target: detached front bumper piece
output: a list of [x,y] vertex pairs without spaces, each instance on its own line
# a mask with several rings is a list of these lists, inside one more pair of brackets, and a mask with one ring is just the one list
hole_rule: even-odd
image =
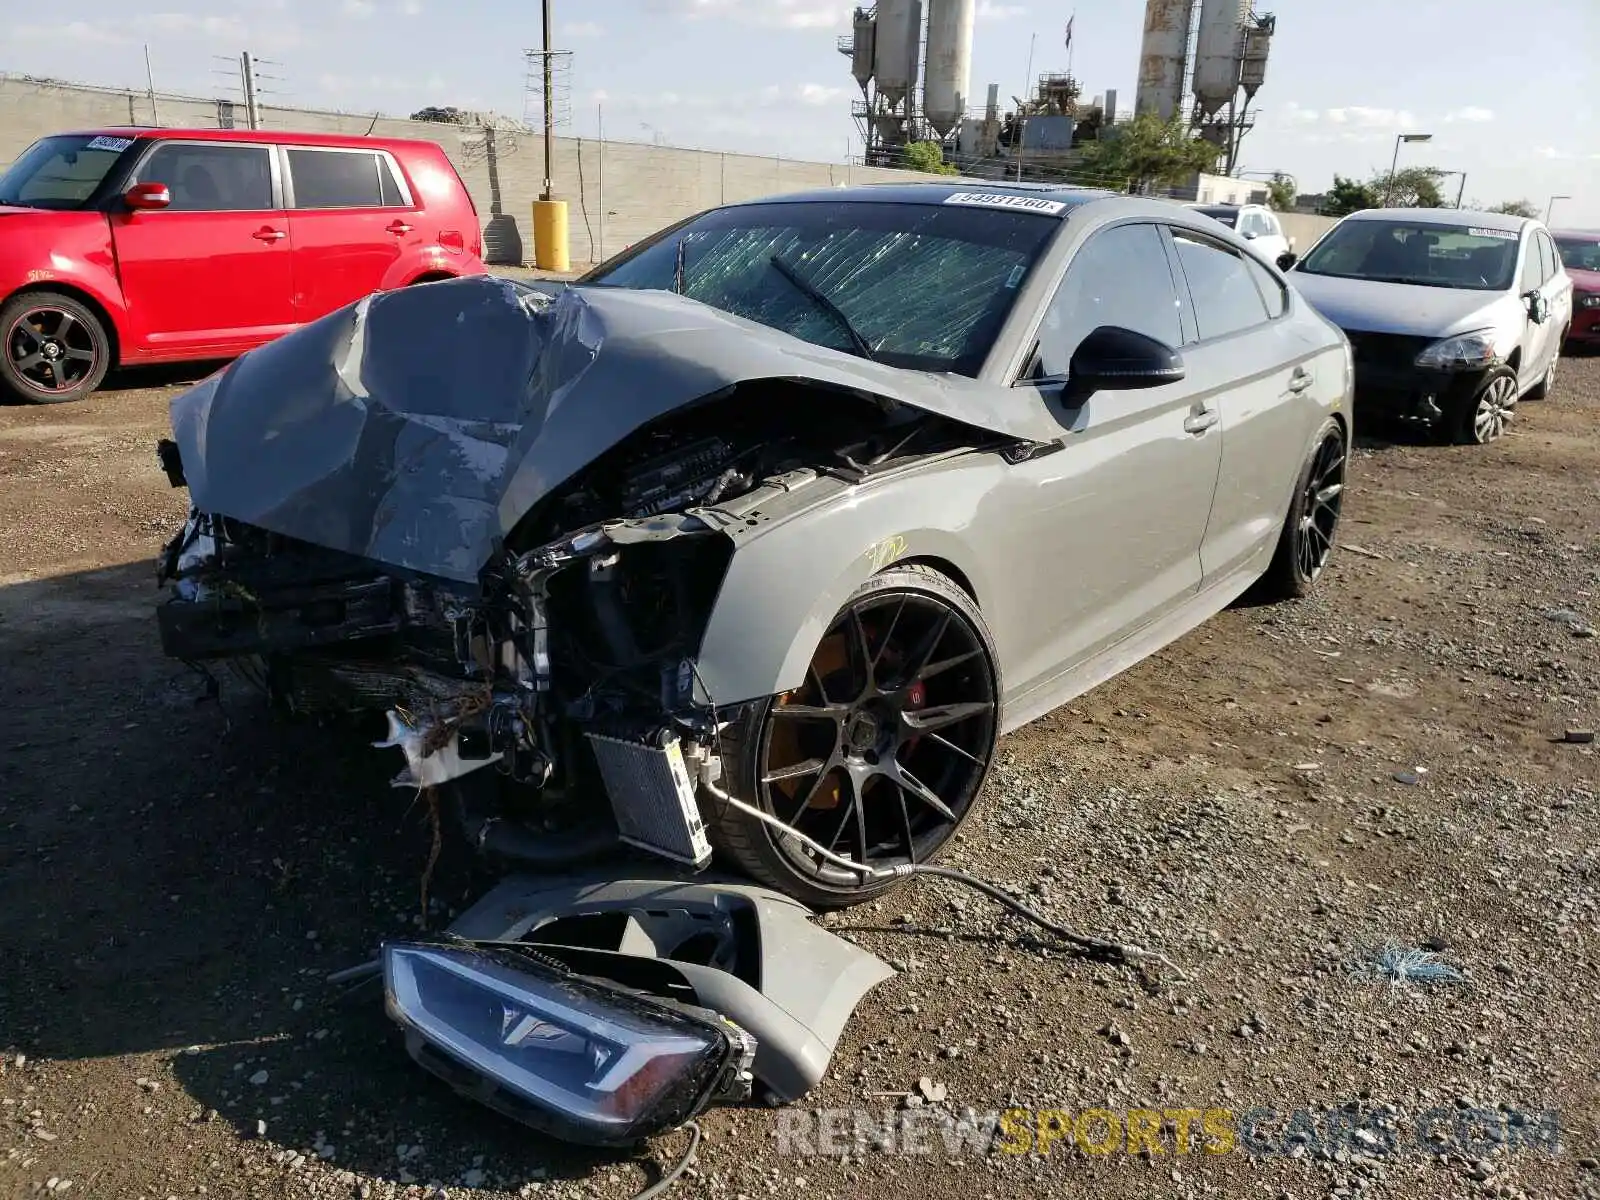
[[627,1145],[686,1122],[713,1103],[743,1100],[756,1085],[777,1102],[797,1101],[824,1076],[843,1027],[868,990],[894,973],[883,961],[812,924],[808,910],[776,892],[732,881],[611,880],[593,874],[557,881],[516,877],[505,880],[456,921],[441,942],[390,942],[383,951],[386,1009],[404,1030],[412,1058],[464,1095],[554,1137],[589,1145]]

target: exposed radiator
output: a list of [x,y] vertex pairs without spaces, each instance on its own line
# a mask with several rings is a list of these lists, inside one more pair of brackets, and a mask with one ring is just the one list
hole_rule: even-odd
[[712,851],[695,800],[695,791],[676,735],[665,729],[653,735],[649,741],[620,738],[591,732],[586,735],[594,751],[611,804],[622,842],[700,869],[710,861]]

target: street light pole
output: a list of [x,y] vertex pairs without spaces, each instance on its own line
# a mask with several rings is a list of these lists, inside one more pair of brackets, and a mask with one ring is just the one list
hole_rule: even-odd
[[1388,207],[1392,198],[1397,168],[1399,150],[1402,143],[1421,142],[1430,141],[1433,135],[1429,133],[1400,133],[1396,138],[1390,173],[1385,191],[1383,207]]
[[554,126],[552,102],[552,19],[551,0],[542,0],[542,68],[544,132],[544,172],[542,200],[549,201],[553,199],[552,185],[553,171],[553,132]]
[[1544,223],[1548,226],[1552,215],[1555,202],[1559,200],[1570,199],[1571,197],[1567,195],[1552,195],[1547,203],[1547,207],[1544,219]]
[[1466,172],[1460,172],[1460,185],[1458,189],[1458,193],[1456,207],[1459,210],[1462,206],[1466,176]]

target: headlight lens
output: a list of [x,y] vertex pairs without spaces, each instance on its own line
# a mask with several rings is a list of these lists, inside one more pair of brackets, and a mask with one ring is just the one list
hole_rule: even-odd
[[1504,360],[1496,345],[1495,335],[1492,330],[1480,330],[1436,341],[1423,350],[1415,360],[1415,366],[1449,370],[1460,370],[1482,368],[1496,365]]
[[743,1056],[749,1037],[730,1023],[723,1028],[684,1009],[541,964],[508,951],[394,942],[383,949],[387,1012],[437,1053],[418,1056],[424,1065],[489,1104],[555,1137],[591,1145],[626,1145],[678,1125],[700,1112]]
[[1600,308],[1600,293],[1588,293],[1578,295],[1576,302],[1578,307],[1587,309]]

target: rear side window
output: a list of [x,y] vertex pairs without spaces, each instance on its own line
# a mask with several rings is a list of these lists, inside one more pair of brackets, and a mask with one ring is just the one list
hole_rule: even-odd
[[1286,309],[1287,303],[1284,287],[1263,263],[1247,259],[1247,267],[1260,292],[1270,318],[1280,317]]
[[291,149],[287,153],[296,209],[325,209],[402,206],[405,201],[385,156],[375,151],[359,150]]
[[168,142],[160,144],[137,171],[137,181],[163,184],[170,190],[171,202],[166,211],[260,211],[274,208],[269,146],[216,143],[207,144]]
[[1044,375],[1067,374],[1072,354],[1088,334],[1102,326],[1116,326],[1142,333],[1174,347],[1182,344],[1178,295],[1158,228],[1147,223],[1113,227],[1093,235],[1074,256],[1038,331],[1040,370]]
[[1520,282],[1520,289],[1523,293],[1540,288],[1547,277],[1536,236],[1530,235],[1526,243]]
[[1244,257],[1234,251],[1184,230],[1174,228],[1171,232],[1189,288],[1200,340],[1224,336],[1264,323],[1268,318],[1268,309]]
[[1561,271],[1560,261],[1553,241],[1548,234],[1541,231],[1536,234],[1542,259],[1544,276],[1547,281]]

